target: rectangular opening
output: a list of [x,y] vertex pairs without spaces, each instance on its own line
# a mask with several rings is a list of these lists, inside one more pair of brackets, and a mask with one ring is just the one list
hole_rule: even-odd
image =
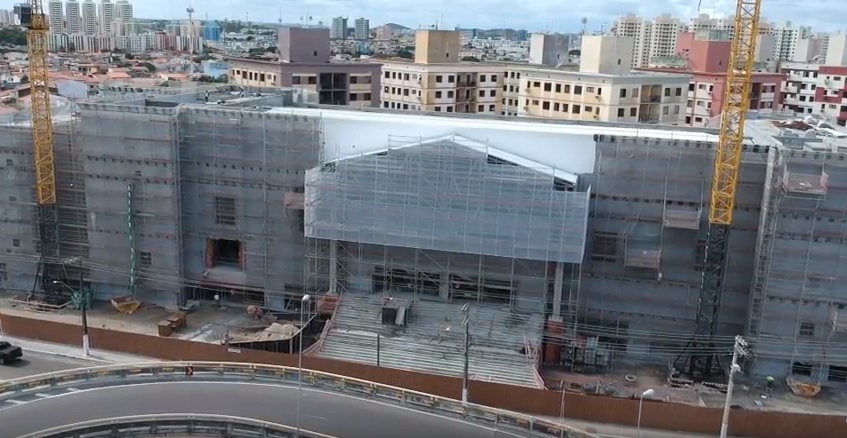
[[597,231],[593,233],[591,243],[591,256],[592,260],[596,261],[615,262],[617,259],[618,234],[613,233]]
[[211,249],[211,267],[228,267],[242,269],[242,262],[243,254],[242,243],[236,240],[224,239],[210,239]]
[[510,304],[515,287],[513,283],[509,281],[489,279],[480,279],[476,277],[469,277],[457,275],[450,275],[450,299],[454,301],[466,302],[464,301],[476,302],[497,303]]
[[152,265],[152,255],[150,252],[142,251],[140,252],[139,253],[139,264],[141,268],[150,268]]
[[215,196],[215,216],[216,224],[221,225],[234,226],[236,223],[236,208],[235,199],[229,197]]
[[828,375],[828,381],[833,382],[843,383],[847,383],[847,367],[830,365]]
[[812,375],[813,366],[811,364],[802,362],[795,362],[792,364],[792,368],[791,372],[793,375],[810,376]]
[[815,334],[815,324],[806,322],[801,322],[799,328],[799,337],[806,338],[813,338]]

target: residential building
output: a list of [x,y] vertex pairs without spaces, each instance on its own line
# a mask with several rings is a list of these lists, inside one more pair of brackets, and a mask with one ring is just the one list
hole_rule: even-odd
[[[581,50],[582,55],[578,69],[572,71],[529,65],[509,65],[506,69],[507,82],[504,86],[505,114],[523,116],[571,120],[591,120],[641,123],[680,124],[685,116],[686,92],[691,77],[687,74],[631,72],[633,38],[609,35],[583,36]],[[516,86],[518,96],[513,95]]]
[[311,28],[287,26],[280,28],[278,45],[279,61],[260,61],[245,59],[234,59],[230,61],[229,78],[232,83],[248,86],[267,87],[292,87],[316,93],[320,104],[365,107],[379,106],[381,64],[364,62],[349,63],[331,62],[330,41],[329,29],[323,28]]
[[98,33],[98,27],[97,6],[93,0],[85,0],[82,5],[82,32],[89,35]]
[[365,18],[357,18],[354,23],[354,38],[358,40],[366,40],[370,39],[370,33],[369,20]]
[[387,61],[382,66],[382,85],[381,104],[383,108],[413,111],[459,113],[478,113],[498,115],[502,112],[502,89],[504,68],[502,64],[495,64],[459,61],[459,54],[462,48],[460,32],[440,30],[417,30],[415,40],[415,62]]
[[336,17],[332,19],[330,31],[330,39],[346,39],[348,35],[348,18],[344,17]]
[[783,63],[780,70],[785,76],[785,82],[781,90],[784,108],[799,114],[810,115],[844,126],[847,121],[847,66],[830,66],[813,63]]
[[108,0],[101,0],[98,16],[99,20],[99,32],[105,34],[112,34],[112,25],[116,18],[116,11],[115,4]]
[[13,25],[17,21],[15,16],[14,11],[5,9],[0,9],[0,24],[9,25]]
[[829,35],[825,55],[825,64],[831,66],[847,66],[847,34],[843,33]]
[[632,67],[648,67],[653,59],[672,56],[675,50],[677,36],[685,27],[681,21],[668,14],[659,15],[650,21],[633,14],[629,14],[615,21],[612,28],[613,35],[633,38],[633,62]]
[[568,52],[572,41],[571,40],[571,35],[536,33],[531,35],[530,45],[529,62],[531,64],[545,65],[554,67],[569,62]]
[[131,3],[127,0],[118,0],[115,5],[115,19],[120,20],[126,22],[132,21],[134,17],[133,12],[133,7]]
[[[726,81],[726,66],[729,65],[731,44],[725,31],[699,31],[695,33],[685,32],[679,35],[677,45],[676,65],[643,69],[641,71],[648,71],[672,73],[677,72],[691,75],[691,82],[688,87],[688,98],[684,124],[701,127],[715,127],[723,106],[724,88]],[[750,110],[768,111],[781,109],[780,87],[783,80],[783,74],[756,71],[753,75],[750,105]]]
[[66,17],[65,18],[65,31],[70,34],[82,33],[82,21],[80,3],[76,0],[68,0],[65,6]]
[[64,16],[64,6],[62,0],[50,0],[47,4],[49,17],[50,31],[57,34],[65,33]]

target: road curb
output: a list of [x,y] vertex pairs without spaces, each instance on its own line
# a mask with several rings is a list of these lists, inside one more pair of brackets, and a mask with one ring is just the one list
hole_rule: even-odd
[[107,359],[98,357],[94,355],[88,356],[81,354],[72,354],[27,347],[26,344],[31,341],[24,339],[0,335],[0,340],[6,340],[6,341],[19,346],[25,351],[34,352],[32,353],[62,357],[83,361],[87,361],[108,364],[116,362]]

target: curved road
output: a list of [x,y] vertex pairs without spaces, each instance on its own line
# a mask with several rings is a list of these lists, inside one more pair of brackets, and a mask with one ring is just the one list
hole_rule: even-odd
[[[107,387],[79,391],[42,399],[0,410],[0,420],[4,436],[19,436],[53,427],[102,418],[165,413],[199,413],[237,416],[296,426],[296,412],[297,388],[268,384],[210,382],[167,382]],[[459,420],[431,415],[422,412],[349,396],[305,388],[302,388],[300,426],[304,429],[342,438],[372,438],[376,436],[394,436],[408,438],[430,438],[434,436],[459,436],[465,438],[484,438],[531,437],[529,433],[495,430]]]

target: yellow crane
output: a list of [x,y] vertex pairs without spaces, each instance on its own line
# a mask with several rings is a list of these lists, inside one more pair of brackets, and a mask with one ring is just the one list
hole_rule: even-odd
[[43,292],[45,300],[50,301],[51,297],[62,293],[64,278],[64,270],[60,260],[59,248],[56,186],[52,115],[50,101],[48,59],[49,22],[43,8],[42,0],[28,0],[27,4],[21,4],[16,7],[22,26],[27,29],[27,37],[29,61],[29,74],[31,105],[31,119],[35,172],[35,186],[36,200],[39,210],[39,235],[41,246],[41,259],[38,275],[40,280],[35,283],[33,293]]
[[718,352],[714,340],[717,330],[727,264],[729,232],[733,219],[744,138],[744,128],[750,101],[750,93],[754,68],[754,55],[761,13],[762,0],[737,0],[730,56],[725,86],[719,138],[715,152],[708,218],[709,226],[705,252],[705,261],[698,305],[694,336],[687,349],[688,373],[693,378],[704,378],[720,372],[717,359]]

